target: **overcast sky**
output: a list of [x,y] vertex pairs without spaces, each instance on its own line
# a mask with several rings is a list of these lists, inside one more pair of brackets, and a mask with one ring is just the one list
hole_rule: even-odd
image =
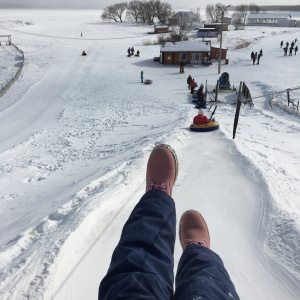
[[[0,8],[9,7],[43,7],[60,8],[64,7],[73,8],[96,8],[100,9],[106,6],[122,2],[126,2],[122,0],[119,1],[117,0],[0,0]],[[190,8],[194,8],[199,7],[204,10],[207,4],[221,3],[225,5],[236,5],[254,3],[258,5],[300,5],[300,0],[271,0],[273,1],[265,0],[228,0],[218,1],[201,0],[203,1],[195,0],[189,0],[188,2],[181,0],[161,0],[161,2],[167,2],[171,4],[173,9],[184,9],[189,10]]]

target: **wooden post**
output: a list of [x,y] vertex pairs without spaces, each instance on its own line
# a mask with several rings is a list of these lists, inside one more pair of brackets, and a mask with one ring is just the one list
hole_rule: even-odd
[[219,80],[217,80],[216,88],[215,97],[215,102],[219,101],[218,100],[218,96],[219,84]]
[[240,85],[238,95],[236,111],[235,115],[233,131],[233,140],[235,137],[236,131],[238,123],[240,109],[241,103],[241,94],[242,86],[242,82],[240,82]]

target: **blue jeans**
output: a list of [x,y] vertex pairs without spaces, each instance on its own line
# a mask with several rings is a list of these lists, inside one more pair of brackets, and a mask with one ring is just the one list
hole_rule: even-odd
[[176,278],[176,290],[174,295],[173,288],[174,276],[173,272],[174,262],[173,258],[176,232],[176,214],[174,200],[162,191],[154,190],[146,193],[141,199],[132,212],[123,229],[119,243],[113,253],[111,263],[107,273],[100,284],[98,298],[102,300],[128,299],[177,299],[181,300],[198,299],[239,299],[234,286],[219,256],[211,250],[200,245],[193,244],[186,247],[179,262]]

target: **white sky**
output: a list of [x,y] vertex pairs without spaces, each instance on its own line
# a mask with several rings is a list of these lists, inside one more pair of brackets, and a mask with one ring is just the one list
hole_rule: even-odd
[[[3,7],[16,5],[24,7],[28,6],[31,7],[54,7],[87,8],[102,8],[106,6],[121,2],[126,2],[121,0],[84,0],[86,1],[78,0],[54,0],[50,1],[46,0],[0,0],[0,5]],[[271,4],[268,0],[258,0],[254,1],[246,0],[235,0],[217,1],[213,2],[206,0],[199,2],[199,0],[190,0],[188,8],[185,1],[179,0],[172,1],[161,1],[164,2],[169,2],[174,9],[179,8],[184,8],[186,9],[199,7],[204,10],[207,4],[218,3],[222,3],[226,5],[230,4],[232,5],[236,5],[254,3],[258,5],[299,5],[299,0],[288,0],[283,2],[282,0],[273,0]]]

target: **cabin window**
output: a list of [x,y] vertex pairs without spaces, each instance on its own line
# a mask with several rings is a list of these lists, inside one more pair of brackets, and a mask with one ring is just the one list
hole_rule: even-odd
[[179,53],[179,61],[186,61],[186,53]]

